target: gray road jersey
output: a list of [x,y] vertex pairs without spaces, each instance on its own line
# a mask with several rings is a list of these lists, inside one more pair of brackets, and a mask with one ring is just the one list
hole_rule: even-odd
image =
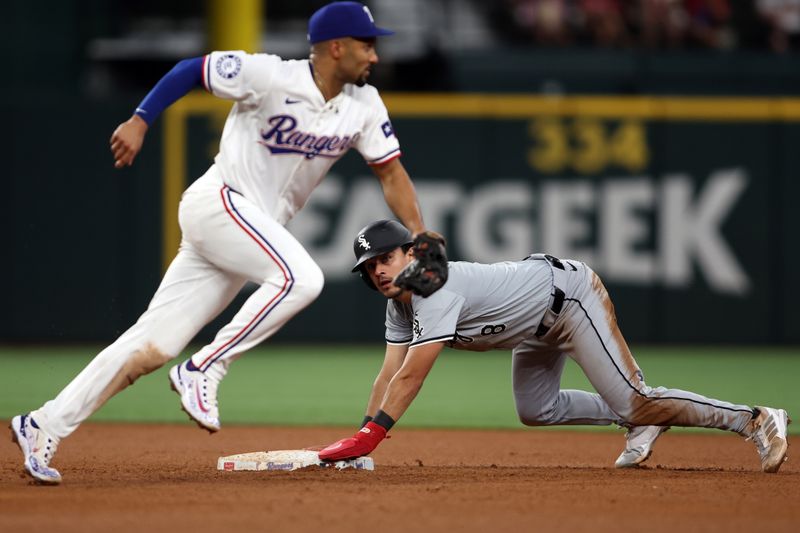
[[512,348],[536,332],[549,301],[552,288],[552,270],[546,261],[527,261],[486,264],[462,262],[449,262],[449,281],[439,290],[427,299],[414,295],[410,305],[391,300],[387,303],[386,322],[386,341],[390,344],[408,344],[412,346],[433,342],[444,341],[453,348],[475,351]]

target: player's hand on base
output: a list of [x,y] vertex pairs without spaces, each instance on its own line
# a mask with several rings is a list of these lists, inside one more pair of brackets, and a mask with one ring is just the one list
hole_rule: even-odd
[[352,459],[367,455],[372,452],[385,437],[387,432],[385,428],[373,422],[368,422],[354,437],[342,439],[328,446],[319,452],[319,459],[325,461],[336,461]]
[[115,168],[119,168],[132,165],[133,161],[141,149],[148,125],[142,118],[137,115],[133,115],[129,120],[119,125],[111,136],[110,143],[111,150],[114,158],[114,164]]

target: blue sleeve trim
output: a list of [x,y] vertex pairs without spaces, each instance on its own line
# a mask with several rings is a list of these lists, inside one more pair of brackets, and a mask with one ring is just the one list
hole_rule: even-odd
[[163,111],[173,103],[193,89],[202,86],[204,56],[189,59],[185,59],[176,64],[154,87],[141,102],[134,112],[150,126]]

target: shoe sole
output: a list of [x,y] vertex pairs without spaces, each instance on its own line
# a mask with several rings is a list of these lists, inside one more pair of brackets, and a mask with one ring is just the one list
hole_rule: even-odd
[[13,419],[12,420],[8,427],[11,431],[11,441],[17,445],[25,458],[24,465],[26,471],[34,480],[35,484],[46,485],[58,485],[61,483],[61,479],[46,478],[38,477],[30,465],[28,458],[28,452],[26,451],[27,445],[23,444],[24,438],[20,439],[17,430],[14,426]]
[[168,374],[170,383],[170,387],[180,398],[180,405],[181,409],[189,418],[193,422],[200,428],[207,431],[211,434],[218,432],[220,428],[212,427],[207,426],[194,417],[191,413],[185,406],[183,403],[183,396],[179,388],[183,386],[175,381],[179,379],[177,376],[173,377],[173,373],[171,370]]
[[[651,448],[648,451],[646,455],[640,456],[641,458],[634,462],[628,463],[619,464],[615,462],[615,468],[622,469],[639,467],[643,463],[649,459],[653,452],[653,448],[651,444]],[[660,438],[660,436],[670,430],[670,426],[666,426],[658,435],[656,439]]]
[[649,458],[652,454],[652,449],[645,455],[640,457],[638,461],[627,463],[615,463],[615,468],[620,469],[626,469],[637,468]]

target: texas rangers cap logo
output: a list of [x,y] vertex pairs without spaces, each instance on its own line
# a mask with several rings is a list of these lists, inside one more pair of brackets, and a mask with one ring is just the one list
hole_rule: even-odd
[[362,5],[363,10],[367,15],[371,23],[374,24],[375,22],[373,17],[369,9],[365,4],[363,7]]
[[363,234],[359,235],[357,240],[360,246],[364,248],[364,250],[369,250],[371,246],[370,245]]
[[345,37],[362,38],[371,38],[393,34],[393,31],[375,26],[374,18],[368,7],[359,2],[349,1],[334,1],[320,8],[309,19],[307,36],[310,43],[314,44],[318,42]]

